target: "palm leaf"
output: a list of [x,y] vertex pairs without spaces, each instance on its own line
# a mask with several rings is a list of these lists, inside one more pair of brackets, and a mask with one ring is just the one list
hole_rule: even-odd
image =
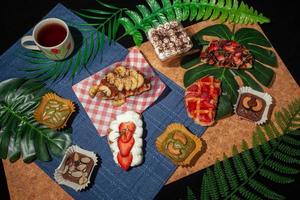
[[[119,27],[119,22],[118,20],[126,9],[120,8],[104,3],[101,1],[97,0],[98,3],[107,10],[97,9],[82,9],[80,12],[76,11],[72,11],[80,16],[92,20],[96,20],[98,23],[75,23],[67,20],[69,26],[81,31],[82,35],[74,34],[73,35],[76,44],[74,52],[76,52],[65,60],[59,61],[52,61],[47,58],[40,52],[33,51],[21,56],[21,58],[26,60],[34,65],[25,69],[21,68],[19,69],[23,71],[29,71],[32,73],[28,73],[28,77],[32,78],[36,78],[42,81],[50,80],[50,81],[54,82],[69,76],[69,80],[71,80],[84,68],[89,64],[104,47],[106,41],[111,45],[111,41],[115,40],[117,35],[117,31]],[[139,42],[142,39],[135,35],[135,41]],[[92,29],[90,25],[94,25],[96,29]],[[105,35],[107,35],[107,40],[105,40]],[[86,27],[82,30],[82,26]],[[60,66],[56,66],[58,62]]]
[[40,102],[42,95],[51,91],[45,87],[45,84],[33,80],[29,80],[16,78],[14,79],[9,79],[0,83],[0,94],[1,92],[0,102],[0,158],[4,159],[8,158],[12,163],[22,157],[23,161],[27,163],[31,162],[36,158],[43,161],[47,161],[51,160],[51,154],[57,156],[62,156],[71,143],[71,139],[70,134],[66,131],[57,132],[57,131],[47,128],[37,123],[33,116],[33,112]]
[[[259,13],[251,7],[241,1],[240,5],[236,0],[226,0],[226,2],[223,0],[175,0],[171,3],[171,0],[161,0],[161,4],[156,0],[146,0],[147,3],[150,9],[149,9],[144,5],[138,5],[137,8],[139,10],[140,14],[134,11],[130,11],[126,12],[128,17],[124,17],[129,20],[122,19],[122,24],[124,27],[127,35],[133,36],[132,32],[147,32],[151,27],[155,27],[160,23],[164,23],[171,20],[185,21],[187,20],[191,21],[196,19],[196,21],[203,20],[214,20],[220,18],[222,22],[227,21],[231,22],[244,24],[261,23],[266,23],[270,20]],[[126,26],[130,26],[131,29],[128,33]],[[139,40],[135,45],[140,45]],[[134,13],[134,19],[132,13]]]
[[[230,31],[229,27],[223,24],[212,25],[201,30],[192,37],[198,47],[209,44],[209,41],[204,40],[204,36],[210,36],[217,37],[221,39],[231,40],[233,39],[248,48],[254,58],[253,68],[242,70],[235,70],[217,66],[213,66],[202,63],[199,57],[199,53],[187,56],[188,57],[182,59],[181,66],[187,70],[184,76],[184,84],[186,88],[195,81],[207,75],[212,75],[221,80],[222,84],[222,95],[218,107],[227,112],[222,112],[217,115],[217,119],[219,119],[228,116],[232,113],[231,107],[236,103],[239,88],[236,76],[240,78],[244,86],[248,86],[259,91],[263,91],[262,85],[270,88],[276,73],[268,66],[275,67],[278,65],[275,53],[271,50],[265,48],[272,46],[264,35],[255,29],[243,28],[234,33]],[[224,102],[224,94],[229,101],[230,102]]]
[[[242,142],[242,152],[239,154],[237,147],[233,145],[232,153],[233,157],[229,160],[225,154],[222,162],[217,160],[211,171],[211,167],[207,169],[203,177],[201,192],[201,197],[211,197],[214,199],[240,199],[241,196],[244,199],[284,199],[284,197],[273,190],[272,183],[283,184],[293,183],[295,174],[299,174],[300,158],[299,143],[300,145],[300,130],[291,129],[291,125],[295,123],[299,124],[300,120],[300,99],[296,99],[287,108],[283,108],[277,115],[284,123],[280,125],[280,132],[272,122],[262,126],[258,126],[253,135],[253,147],[251,150],[245,141]],[[262,178],[266,179],[265,183],[260,182]],[[217,189],[210,188],[215,186]],[[289,132],[291,130],[294,132]]]

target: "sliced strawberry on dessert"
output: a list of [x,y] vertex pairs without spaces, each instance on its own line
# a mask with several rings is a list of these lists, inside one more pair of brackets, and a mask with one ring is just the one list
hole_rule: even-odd
[[[188,115],[190,117],[197,123],[203,126],[207,126],[212,125],[214,121],[216,106],[217,108],[218,98],[221,93],[221,82],[213,76],[207,76],[198,80],[188,87],[185,93],[185,103]],[[195,91],[195,88],[198,88],[198,91]],[[190,89],[192,86],[192,93]]]
[[126,171],[128,170],[132,162],[133,158],[132,154],[131,153],[127,156],[123,156],[119,153],[118,152],[117,158],[118,162],[122,169],[124,169]]
[[122,142],[121,138],[118,138],[117,144],[118,144],[119,151],[122,156],[128,156],[130,153],[133,146],[135,142],[134,138],[132,136],[131,139],[127,142],[126,143]]
[[122,141],[122,142],[127,143],[132,137],[136,129],[136,125],[132,122],[123,122],[119,125],[119,129],[120,137]]

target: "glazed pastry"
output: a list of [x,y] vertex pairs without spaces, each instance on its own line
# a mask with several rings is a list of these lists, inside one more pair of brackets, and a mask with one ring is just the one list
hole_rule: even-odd
[[269,94],[260,92],[252,89],[253,88],[247,87],[243,87],[239,89],[239,94],[236,105],[234,106],[235,108],[235,113],[239,116],[245,119],[247,119],[256,123],[257,124],[262,124],[267,121],[270,115],[272,102],[272,98]]
[[216,110],[218,102],[219,95],[221,94],[221,81],[212,76],[207,76],[198,80],[188,87],[185,92],[185,105],[187,110],[188,116],[194,120],[197,123],[203,126],[209,126],[213,124],[216,113]]
[[89,91],[89,94],[92,98],[97,97],[101,99],[113,100],[113,105],[118,106],[123,105],[126,101],[126,97],[138,95],[151,89],[151,84],[149,80],[145,78],[142,73],[134,69],[132,69],[119,65],[110,72],[106,74],[104,78],[100,82],[100,84],[92,86]]
[[73,145],[67,149],[66,153],[62,160],[61,164],[59,166],[55,171],[54,176],[55,180],[60,184],[63,184],[68,186],[71,187],[76,190],[76,191],[81,190],[88,186],[90,182],[90,178],[92,174],[94,168],[97,164],[97,157],[95,153],[82,149],[79,147],[75,145]]
[[169,125],[163,133],[157,138],[156,143],[157,150],[170,159],[174,164],[179,165],[185,166],[186,165],[190,165],[192,160],[196,154],[200,151],[201,147],[201,143],[200,139],[191,133],[181,124],[177,123],[174,123]]
[[140,117],[140,115],[132,111],[129,111],[117,116],[115,120],[111,122],[110,127],[110,132],[108,136],[108,142],[112,151],[114,160],[120,167],[126,171],[130,168],[141,164],[143,160],[143,151],[142,149],[143,145],[143,141],[142,137],[143,133],[143,123]]
[[48,93],[43,96],[41,101],[39,105],[36,109],[34,113],[34,116],[36,120],[40,123],[45,125],[50,128],[55,129],[60,129],[65,127],[67,122],[70,117],[75,111],[75,107],[72,101],[60,97],[53,93]]
[[213,40],[205,50],[201,54],[201,60],[206,63],[210,65],[212,65],[231,68],[234,69],[247,69],[252,68],[253,61],[253,57],[247,48],[239,44],[235,41],[229,40]]
[[176,21],[171,21],[157,27],[158,28],[153,28],[148,31],[148,36],[149,40],[153,46],[156,53],[160,60],[166,60],[166,59],[179,54],[189,51],[192,47],[193,46],[191,40],[181,25],[181,24]]

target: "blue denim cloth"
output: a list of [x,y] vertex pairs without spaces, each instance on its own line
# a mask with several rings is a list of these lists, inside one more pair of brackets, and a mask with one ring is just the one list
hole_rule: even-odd
[[[74,120],[72,125],[73,131],[72,135],[73,143],[78,145],[83,148],[97,153],[100,158],[99,166],[93,174],[92,182],[89,188],[80,192],[76,192],[72,189],[62,185],[63,189],[76,199],[84,199],[88,200],[95,199],[124,199],[129,200],[138,199],[142,200],[153,199],[165,183],[175,170],[176,166],[168,159],[163,156],[156,150],[155,143],[156,138],[161,134],[168,124],[175,122],[182,123],[197,135],[201,135],[205,129],[197,125],[187,116],[184,104],[184,90],[162,74],[156,71],[167,87],[158,100],[143,113],[144,128],[145,128],[144,136],[145,140],[144,149],[144,161],[142,165],[134,168],[126,172],[114,163],[112,154],[110,150],[105,137],[99,137],[95,128],[71,88],[71,86],[103,68],[117,61],[124,59],[128,52],[127,49],[116,43],[110,46],[106,46],[102,59],[98,55],[94,61],[89,63],[87,67],[90,73],[83,69],[75,78],[73,82],[69,81],[67,77],[55,84],[47,83],[47,85],[60,95],[70,99],[78,105],[79,111]],[[31,64],[15,56],[15,52],[21,49],[20,41],[18,41],[0,57],[0,81],[10,78],[17,77],[26,77],[26,73],[16,69],[24,67],[28,67]],[[76,22],[84,22],[82,20],[59,3],[46,17],[57,17],[66,20]],[[51,162],[34,161],[40,168],[53,179],[54,170],[59,166],[61,158],[54,157]],[[30,30],[27,34],[31,33]]]

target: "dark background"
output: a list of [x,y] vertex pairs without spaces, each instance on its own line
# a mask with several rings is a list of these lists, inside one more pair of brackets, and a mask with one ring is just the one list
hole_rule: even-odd
[[[247,3],[272,20],[271,23],[261,25],[263,30],[286,65],[296,81],[300,84],[300,67],[299,63],[300,53],[300,43],[299,38],[300,34],[299,27],[300,29],[299,14],[300,8],[295,1],[247,0],[243,1]],[[0,10],[1,27],[0,32],[0,55],[4,52],[31,28],[58,3],[63,3],[66,7],[77,11],[83,8],[99,8],[99,5],[93,0],[29,0],[16,1],[10,0],[1,3]],[[190,186],[195,193],[199,195],[203,173],[203,170],[164,187],[157,196],[157,199],[185,199],[186,195],[186,186]],[[274,185],[277,192],[284,195],[289,199],[300,199],[297,194],[300,187],[300,175],[298,175],[294,183],[286,185]],[[144,0],[106,0],[106,2],[122,7],[133,8],[135,5],[146,2]],[[1,161],[0,164],[0,199],[8,199],[7,191],[7,187],[5,183],[5,176]],[[129,37],[121,40],[120,43],[128,48],[134,45],[132,41]],[[190,23],[184,23],[185,27]]]

